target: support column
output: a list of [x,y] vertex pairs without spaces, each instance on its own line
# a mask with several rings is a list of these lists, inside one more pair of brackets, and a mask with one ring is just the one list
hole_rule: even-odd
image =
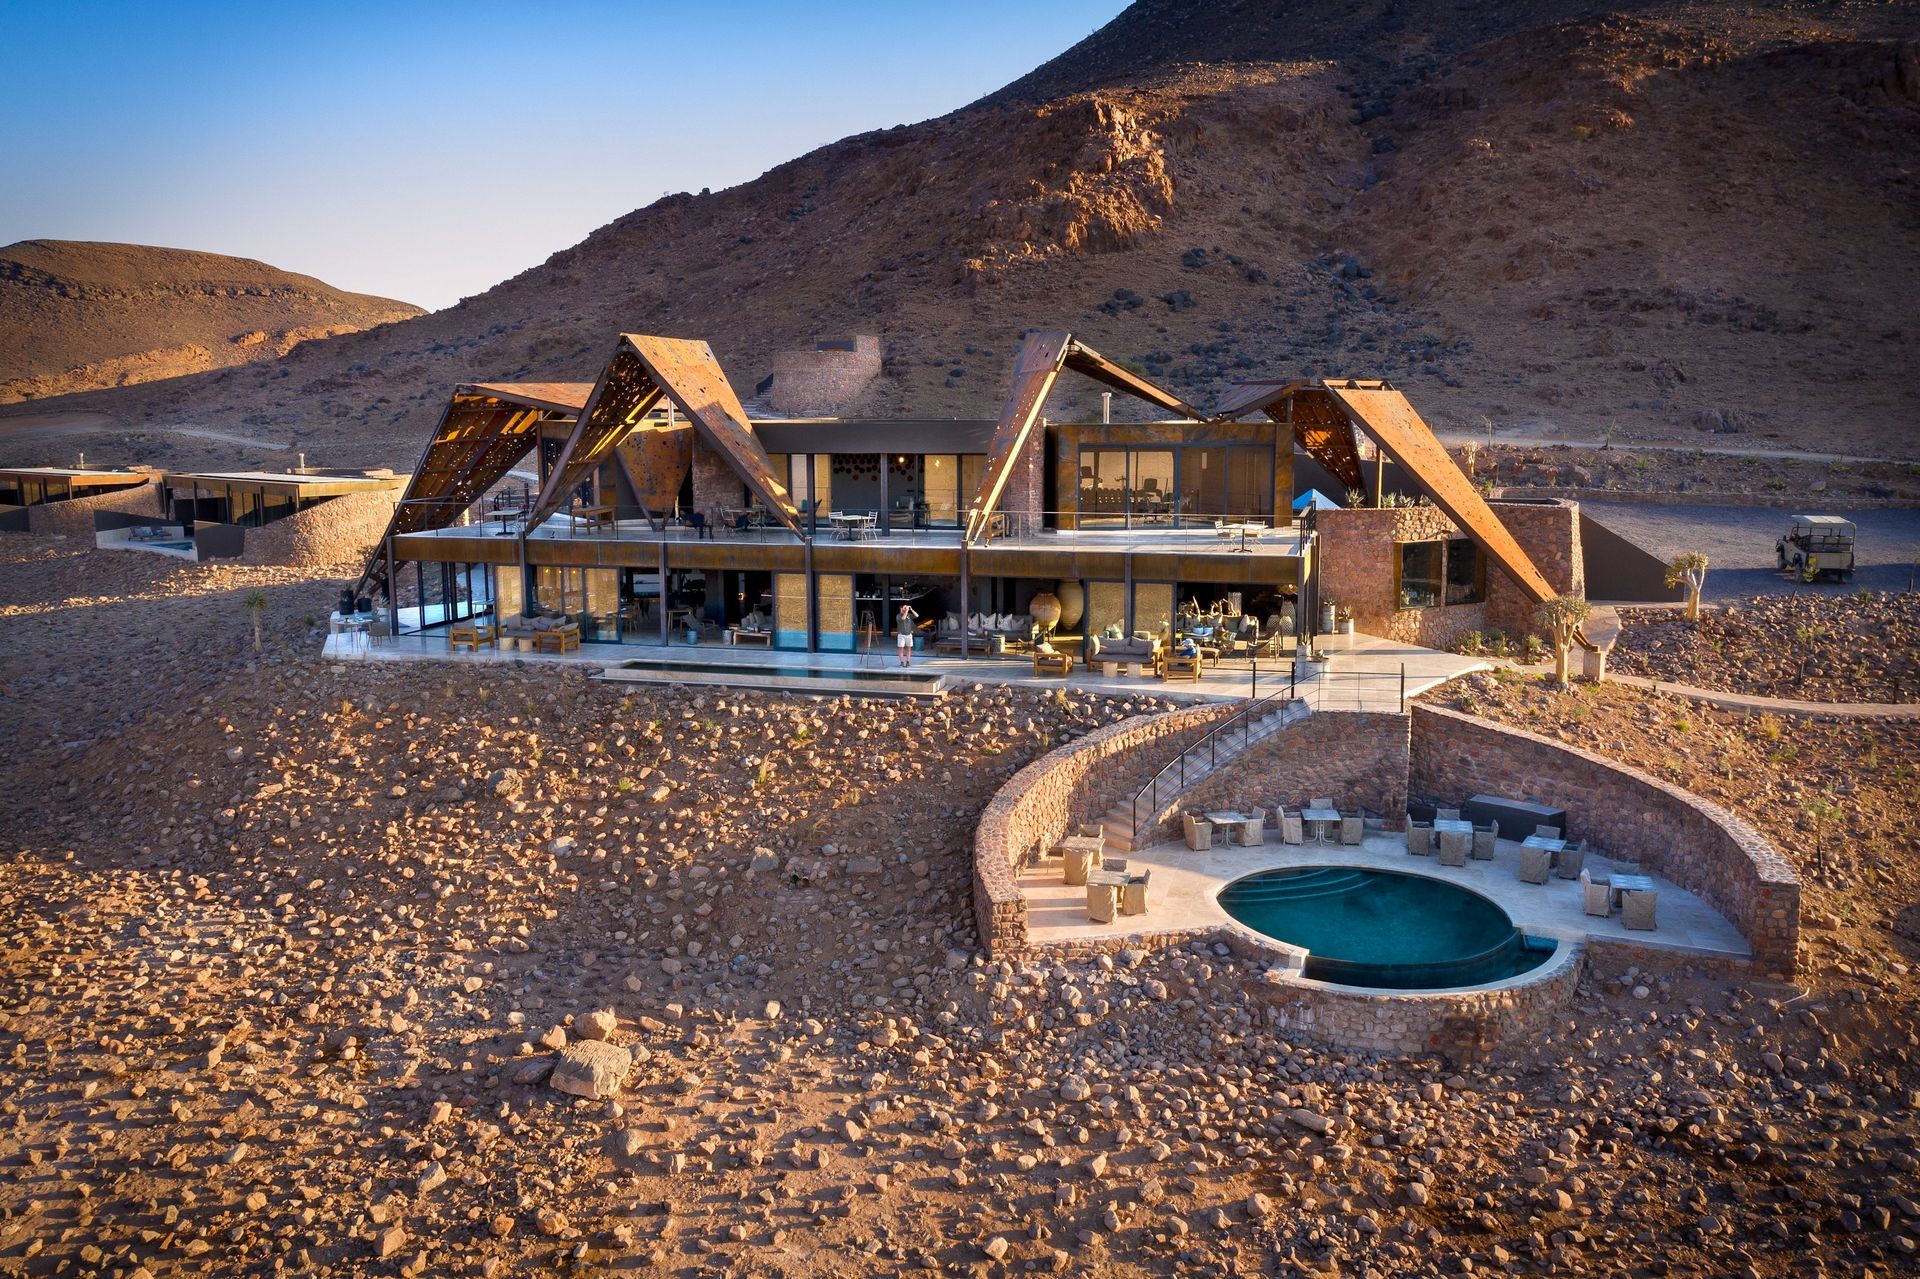
[[970,582],[969,573],[969,550],[963,529],[960,553],[959,603],[961,611],[960,626],[960,658],[965,661],[969,655]]
[[890,523],[891,509],[889,497],[890,487],[890,461],[892,454],[884,452],[879,455],[880,459],[879,480],[880,484],[879,511],[879,525],[883,536],[889,536],[891,531]]
[[814,571],[813,545],[810,539],[805,545],[804,556],[804,570],[806,581],[806,608],[807,652],[814,653],[818,651],[818,616],[817,581]]
[[663,647],[670,646],[671,642],[668,604],[669,598],[667,544],[663,541],[657,545],[658,581],[658,596],[657,600],[659,612],[660,640]]
[[1133,570],[1134,554],[1130,551],[1123,554],[1123,634],[1127,640],[1131,640],[1134,630]]

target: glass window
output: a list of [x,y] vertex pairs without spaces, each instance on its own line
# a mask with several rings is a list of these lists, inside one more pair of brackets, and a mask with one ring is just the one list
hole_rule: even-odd
[[1174,451],[1170,449],[1133,450],[1131,458],[1131,516],[1134,523],[1168,523],[1172,518],[1174,493]]
[[1174,583],[1134,582],[1133,627],[1134,632],[1144,631],[1157,635],[1163,642],[1170,641],[1174,608]]
[[1190,447],[1182,450],[1181,467],[1182,514],[1189,519],[1201,523],[1224,517],[1227,511],[1226,449],[1222,447]]
[[1086,583],[1086,596],[1085,617],[1086,633],[1097,637],[1111,634],[1118,637],[1124,625],[1125,588],[1123,583],[1116,581],[1095,581]]
[[515,565],[502,565],[493,570],[498,593],[498,616],[502,619],[519,616],[523,613],[523,594],[521,569]]
[[259,491],[245,486],[229,488],[230,502],[228,520],[232,524],[250,527],[259,525]]
[[1127,510],[1127,453],[1123,450],[1084,450],[1080,451],[1079,521],[1081,525],[1116,524],[1124,522]]
[[1441,603],[1444,543],[1435,541],[1398,544],[1397,583],[1397,607],[1401,609],[1433,607]]
[[959,483],[959,459],[957,455],[927,455],[924,459],[924,482],[928,521],[935,525],[952,525],[956,523],[960,500]]
[[962,510],[968,509],[974,504],[985,471],[986,455],[960,455],[960,477],[958,501]]
[[1446,604],[1453,605],[1479,603],[1485,599],[1485,563],[1480,547],[1470,539],[1451,539],[1446,545]]
[[1271,449],[1238,447],[1226,451],[1226,508],[1229,519],[1270,519],[1274,513],[1274,500]]

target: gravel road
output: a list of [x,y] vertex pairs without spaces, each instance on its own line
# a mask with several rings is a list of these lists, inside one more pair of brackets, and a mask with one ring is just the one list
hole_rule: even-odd
[[1711,560],[1705,598],[1722,599],[1770,593],[1815,591],[1835,594],[1860,589],[1900,591],[1909,589],[1916,560],[1920,560],[1920,509],[1876,509],[1851,511],[1810,504],[1806,513],[1841,514],[1858,524],[1857,571],[1851,583],[1799,584],[1783,580],[1775,569],[1775,544],[1794,512],[1773,508],[1605,504],[1585,501],[1581,506],[1590,517],[1664,559],[1685,550],[1704,550]]

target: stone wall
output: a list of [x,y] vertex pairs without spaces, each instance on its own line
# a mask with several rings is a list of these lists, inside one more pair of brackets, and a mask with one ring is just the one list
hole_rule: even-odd
[[1566,809],[1571,836],[1586,839],[1604,856],[1632,861],[1702,898],[1740,931],[1754,951],[1754,968],[1766,976],[1790,980],[1797,966],[1801,885],[1789,862],[1756,829],[1724,809],[1633,768],[1545,738],[1437,707],[1417,703],[1412,710],[1409,793],[1415,801],[1453,803],[1481,793],[1519,797]]
[[[1487,563],[1485,597],[1483,603],[1414,609],[1398,609],[1395,591],[1397,543],[1445,539],[1460,536],[1456,525],[1434,506],[1417,506],[1324,510],[1315,516],[1320,535],[1320,599],[1348,605],[1360,632],[1434,648],[1446,648],[1469,632],[1497,629],[1518,637],[1533,630],[1533,603],[1495,564]],[[1584,594],[1584,569],[1577,504],[1565,502],[1493,504],[1493,510],[1554,589],[1560,593]]]
[[1003,785],[981,814],[974,841],[974,902],[977,928],[989,955],[1000,956],[1021,951],[1027,943],[1026,903],[1017,883],[1020,869],[1081,823],[1100,821],[1111,808],[1130,798],[1163,765],[1216,721],[1237,711],[1238,703],[1212,703],[1202,706],[1129,719],[1102,728],[1034,760]]
[[775,353],[772,359],[773,382],[766,394],[767,405],[777,413],[797,416],[837,414],[843,412],[882,370],[881,343],[876,335],[863,334],[852,337],[853,350],[815,348]]
[[1440,1053],[1456,1061],[1478,1060],[1501,1048],[1528,1041],[1569,1003],[1585,967],[1583,946],[1564,942],[1543,967],[1491,988],[1449,992],[1371,992],[1300,979],[1274,969],[1243,987],[1251,1004],[1265,1009],[1266,1024],[1283,1038],[1308,1039],[1346,1049],[1387,1054]]
[[260,565],[313,566],[352,564],[357,572],[386,533],[401,490],[392,489],[351,493],[328,499],[263,527],[245,529],[241,563]]
[[1403,824],[1406,807],[1411,718],[1403,713],[1314,713],[1283,727],[1236,758],[1217,776],[1190,788],[1162,819],[1161,839],[1182,838],[1181,810],[1267,810],[1278,804],[1299,808],[1312,796],[1331,796],[1340,810],[1367,810],[1396,828]]
[[158,486],[150,483],[142,486],[81,498],[26,507],[29,531],[42,535],[93,539],[95,533],[94,512],[109,511],[160,517],[161,511]]
[[696,511],[706,514],[709,520],[716,523],[721,520],[725,509],[744,507],[746,487],[728,460],[696,436],[693,441],[691,461],[693,506]]

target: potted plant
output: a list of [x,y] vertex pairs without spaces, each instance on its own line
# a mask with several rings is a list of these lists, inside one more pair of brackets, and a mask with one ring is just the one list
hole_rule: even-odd
[[1345,637],[1351,637],[1354,633],[1354,622],[1352,610],[1349,606],[1342,603],[1336,605],[1336,621],[1339,634]]

